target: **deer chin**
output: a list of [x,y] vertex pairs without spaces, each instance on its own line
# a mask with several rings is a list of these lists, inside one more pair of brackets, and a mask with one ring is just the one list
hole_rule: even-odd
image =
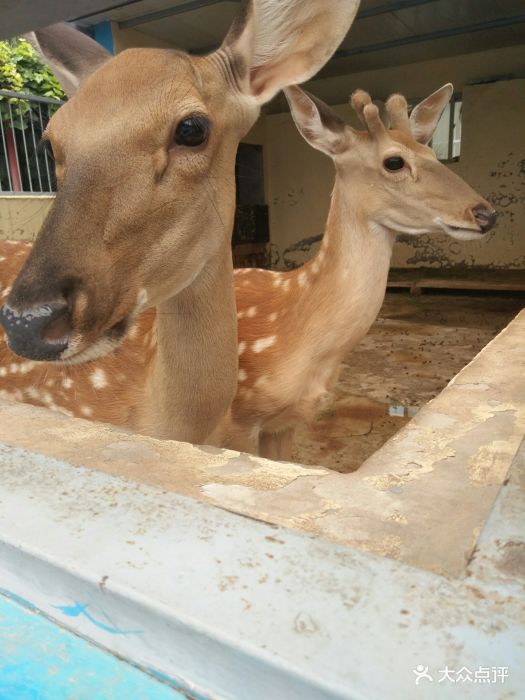
[[55,364],[64,365],[77,365],[86,363],[105,356],[115,351],[122,343],[126,336],[126,331],[120,335],[116,335],[110,330],[86,347],[80,350],[77,349],[81,343],[80,337],[73,338],[69,344],[67,349],[63,352],[60,358],[54,361]]
[[445,223],[441,218],[437,217],[434,221],[446,234],[455,239],[464,241],[469,240],[478,240],[484,237],[486,235],[481,230],[467,227],[461,227]]

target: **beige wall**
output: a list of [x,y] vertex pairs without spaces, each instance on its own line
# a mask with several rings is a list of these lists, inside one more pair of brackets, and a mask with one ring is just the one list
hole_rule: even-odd
[[[433,266],[440,267],[481,265],[525,269],[525,140],[524,136],[525,110],[525,79],[514,79],[472,86],[464,85],[465,81],[502,73],[525,74],[525,51],[523,47],[488,52],[371,72],[347,78],[349,93],[359,86],[369,90],[373,97],[383,98],[396,90],[413,99],[424,96],[447,81],[454,81],[456,91],[463,93],[463,137],[461,159],[449,166],[492,202],[499,213],[497,229],[481,242],[457,242],[445,236],[410,238],[396,244],[393,261],[394,266]],[[275,259],[280,257],[279,267],[284,267],[283,252],[296,242],[322,233],[329,204],[329,197],[333,181],[333,167],[330,160],[307,145],[297,132],[288,113],[266,115],[265,130],[266,189],[270,213],[270,235]],[[302,251],[289,252],[286,256],[288,262],[300,263],[311,256],[316,246],[305,245]],[[312,83],[309,87],[318,94],[326,96],[341,77]],[[335,110],[347,120],[352,116],[347,104],[335,106]]]
[[129,48],[139,47],[150,48],[163,48],[172,49],[177,46],[157,38],[150,36],[132,28],[123,29],[119,28],[118,23],[112,21],[111,25],[113,36],[115,54]]
[[0,196],[0,239],[33,240],[41,226],[53,199],[51,195],[28,196],[20,195]]

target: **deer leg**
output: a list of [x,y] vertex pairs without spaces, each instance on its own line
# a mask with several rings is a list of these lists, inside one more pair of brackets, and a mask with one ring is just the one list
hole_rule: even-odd
[[232,419],[230,415],[214,434],[215,440],[210,444],[218,444],[230,449],[255,455],[258,455],[258,435],[257,431],[252,424],[245,424],[237,422]]
[[294,428],[288,428],[279,432],[267,433],[260,433],[259,438],[259,456],[278,461],[291,461],[294,432]]

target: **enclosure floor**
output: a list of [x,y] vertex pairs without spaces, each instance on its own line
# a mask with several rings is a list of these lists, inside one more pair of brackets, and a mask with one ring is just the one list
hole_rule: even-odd
[[[341,472],[352,472],[404,425],[408,422],[407,409],[415,411],[439,393],[456,373],[471,360],[525,305],[525,297],[426,295],[414,297],[406,293],[388,293],[379,317],[366,338],[346,357],[331,407],[319,416],[313,424],[302,427],[297,431],[293,460],[305,464],[320,464]],[[403,404],[406,416],[398,417],[388,415],[391,404]]]

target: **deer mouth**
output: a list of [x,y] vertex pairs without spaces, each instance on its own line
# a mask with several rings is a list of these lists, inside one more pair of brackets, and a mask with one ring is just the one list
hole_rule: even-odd
[[459,226],[446,223],[439,217],[434,220],[442,230],[450,236],[458,240],[475,240],[483,238],[486,234],[479,228],[464,226]]
[[57,364],[68,365],[79,365],[100,358],[113,352],[123,343],[127,336],[129,330],[137,317],[145,308],[147,301],[147,295],[145,290],[140,290],[135,307],[118,321],[105,330],[100,336],[87,345],[80,334],[75,337],[72,337],[66,348],[55,361]]
[[130,325],[127,317],[112,327],[98,338],[82,349],[79,349],[82,343],[82,338],[79,336],[72,338],[67,347],[55,361],[56,364],[65,365],[79,365],[102,357],[113,352],[121,345],[125,338]]

